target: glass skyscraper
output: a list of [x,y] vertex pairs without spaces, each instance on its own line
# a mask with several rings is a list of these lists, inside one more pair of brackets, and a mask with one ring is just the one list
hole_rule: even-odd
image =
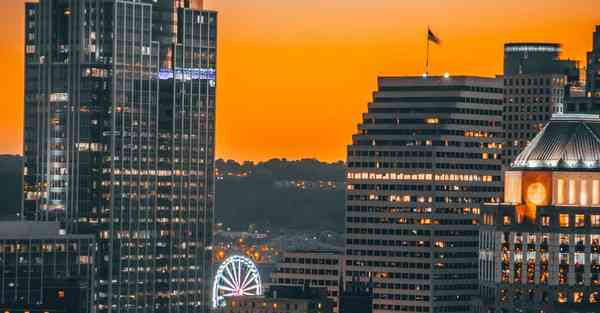
[[201,0],[41,0],[26,4],[25,51],[26,55],[25,112],[25,152],[26,162],[24,219],[61,222],[68,233],[96,235],[99,243],[96,301],[97,312],[202,312],[208,309],[214,191],[213,180],[217,13],[203,10]]

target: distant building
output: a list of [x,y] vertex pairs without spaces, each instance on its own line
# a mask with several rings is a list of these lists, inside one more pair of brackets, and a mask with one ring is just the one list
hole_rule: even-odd
[[567,115],[557,114],[551,120],[523,151],[516,158],[511,169],[505,173],[504,203],[486,205],[482,208],[480,236],[480,279],[484,308],[482,312],[497,313],[512,312],[577,313],[599,312],[600,300],[600,115]]
[[504,44],[504,75],[509,76],[529,74],[564,74],[571,83],[579,80],[579,76],[578,61],[572,60],[561,60],[560,55],[562,51],[561,45],[557,43],[523,42],[513,42]]
[[551,43],[507,43],[504,47],[504,101],[503,124],[505,142],[503,152],[503,165],[507,167],[537,133],[542,129],[553,113],[565,113],[565,103],[572,85],[579,83],[579,70],[577,61],[559,59],[561,51],[561,44]]
[[346,283],[344,288],[340,291],[339,304],[339,313],[373,313],[373,297],[372,286],[368,283],[362,282],[354,279],[350,282]]
[[263,296],[230,297],[226,298],[226,306],[217,310],[217,313],[278,313],[282,312],[291,313],[333,313],[332,301],[328,299],[326,290],[322,288],[294,287],[273,287]]
[[8,222],[0,222],[0,277],[0,312],[9,312],[90,313],[94,312],[92,299],[95,286],[93,278],[97,247],[93,235],[76,235],[64,234],[58,222],[25,222],[12,221]]
[[478,296],[478,215],[483,202],[499,201],[501,193],[501,169],[500,150],[502,139],[501,119],[503,99],[501,79],[463,76],[450,77],[381,77],[378,82],[379,88],[364,114],[347,152],[346,233],[345,280],[350,281],[354,276],[363,280],[372,275],[373,283],[373,312],[469,312],[472,308],[471,302]]
[[564,113],[571,114],[596,114],[600,113],[600,97],[591,97],[584,96],[580,97],[570,97],[566,99],[566,105]]
[[0,177],[2,178],[0,181],[0,199],[3,199],[0,203],[0,220],[18,220],[22,209],[23,191],[23,180],[24,174],[23,157],[18,155],[0,155]]
[[332,300],[333,312],[338,312],[338,299],[340,292],[339,280],[341,273],[341,269],[343,262],[343,252],[339,251],[305,250],[303,251],[284,251],[275,266],[275,270],[271,273],[269,286],[304,286],[308,283],[311,288],[326,288],[328,297]]
[[594,33],[593,34],[593,43],[592,50],[587,53],[586,80],[586,95],[589,97],[600,97],[600,25],[597,25]]

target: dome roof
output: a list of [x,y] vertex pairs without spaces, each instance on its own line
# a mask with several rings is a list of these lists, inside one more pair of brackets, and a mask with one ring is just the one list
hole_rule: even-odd
[[520,154],[516,157],[512,164],[512,168],[517,169],[563,169],[600,170],[600,115],[574,114],[555,114],[552,118],[542,130]]

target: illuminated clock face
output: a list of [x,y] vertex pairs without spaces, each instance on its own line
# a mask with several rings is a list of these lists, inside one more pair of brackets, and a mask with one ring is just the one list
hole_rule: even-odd
[[531,203],[536,205],[540,205],[543,204],[546,198],[546,192],[545,188],[542,183],[537,182],[530,185],[527,190],[527,201]]

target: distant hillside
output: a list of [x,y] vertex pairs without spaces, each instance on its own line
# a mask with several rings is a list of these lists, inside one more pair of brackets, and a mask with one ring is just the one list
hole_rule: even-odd
[[275,230],[283,228],[314,230],[328,229],[342,231],[344,222],[344,180],[345,170],[343,162],[325,163],[312,159],[293,161],[282,159],[275,159],[255,164],[250,162],[238,163],[234,161],[216,160],[217,178],[216,188],[217,196],[215,214],[216,220],[234,229],[245,230],[250,223]]
[[[344,222],[344,180],[345,170],[343,162],[327,163],[312,159],[293,161],[282,159],[275,159],[255,164],[250,162],[238,163],[234,161],[216,160],[217,173],[216,186],[217,196],[215,212],[216,221],[221,222],[235,230],[246,230],[251,223],[274,230],[285,229],[312,230],[329,230],[342,231]],[[20,210],[22,189],[22,156],[0,155],[0,220],[14,219]]]

